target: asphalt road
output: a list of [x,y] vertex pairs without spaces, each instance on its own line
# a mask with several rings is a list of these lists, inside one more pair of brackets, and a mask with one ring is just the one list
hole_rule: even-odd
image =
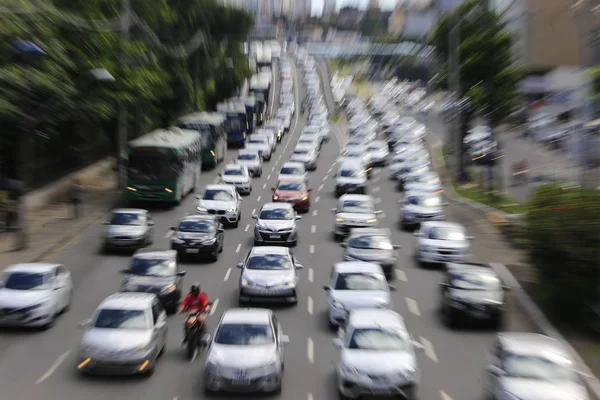
[[[180,346],[183,316],[169,317],[169,337],[166,352],[151,378],[82,378],[76,371],[75,358],[81,334],[76,324],[89,317],[103,299],[118,290],[122,278],[118,271],[127,265],[129,257],[116,255],[99,255],[102,226],[98,225],[82,233],[79,241],[58,255],[58,259],[72,271],[76,289],[72,309],[60,318],[52,329],[46,332],[4,331],[0,332],[0,398],[29,400],[102,399],[188,400],[205,398],[202,389],[203,356],[191,363],[186,360],[184,349]],[[335,335],[328,328],[326,318],[326,294],[322,288],[328,281],[331,265],[342,260],[342,249],[331,237],[333,217],[329,210],[335,206],[331,166],[340,150],[338,141],[333,139],[323,147],[317,170],[310,175],[313,208],[299,221],[300,239],[293,253],[305,267],[300,276],[299,304],[295,307],[275,307],[277,316],[291,341],[286,351],[286,365],[282,393],[275,398],[289,400],[330,400],[336,398],[333,370],[337,355],[331,341]],[[483,392],[485,354],[494,336],[494,332],[477,330],[450,331],[440,323],[437,313],[439,271],[419,269],[412,259],[414,240],[409,233],[399,231],[397,224],[399,195],[389,180],[387,169],[376,170],[369,189],[384,215],[380,224],[392,231],[395,244],[401,245],[395,286],[399,289],[393,293],[394,309],[404,316],[409,330],[427,349],[419,358],[422,375],[420,399],[482,400]],[[269,200],[278,169],[286,160],[305,121],[301,116],[294,129],[284,138],[272,160],[265,165],[262,177],[254,181],[252,194],[244,198],[241,226],[226,231],[226,248],[217,263],[209,264],[196,263],[186,264],[185,287],[198,280],[214,302],[214,314],[206,322],[211,330],[224,309],[237,306],[238,271],[235,266],[252,246],[252,213]],[[196,199],[190,195],[176,209],[152,210],[156,223],[155,247],[169,248],[168,229],[181,217],[195,210]],[[508,330],[528,330],[528,324],[509,306]],[[202,174],[202,187],[217,178],[218,169]],[[482,262],[486,249],[479,246],[476,238],[474,254]]]

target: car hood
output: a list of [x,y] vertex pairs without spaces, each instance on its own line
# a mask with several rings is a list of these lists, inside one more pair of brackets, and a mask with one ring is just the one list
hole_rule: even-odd
[[215,237],[214,233],[192,232],[183,232],[180,231],[176,232],[174,236],[175,236],[182,239],[193,240],[201,241],[213,239]]
[[394,256],[394,250],[369,249],[364,249],[352,248],[350,247],[345,250],[347,255],[361,260],[368,261],[372,261],[387,260]]
[[295,274],[292,269],[288,270],[256,270],[244,269],[242,276],[245,279],[251,282],[260,286],[275,286],[287,283],[285,282],[295,281]]
[[336,183],[339,184],[361,184],[366,182],[364,178],[362,177],[343,177],[339,176],[337,177],[336,178]]
[[409,205],[404,208],[403,211],[409,213],[424,214],[428,215],[435,214],[443,214],[444,212],[444,208],[440,206],[441,207],[428,207],[413,205]]
[[0,288],[0,307],[13,308],[23,308],[45,302],[52,296],[52,290],[16,290],[4,288]]
[[367,350],[343,349],[341,353],[341,360],[342,364],[350,368],[355,368],[362,373],[368,374],[389,375],[399,371],[414,370],[416,363],[414,354],[410,351],[403,350],[401,351],[377,351]]
[[139,330],[92,328],[85,332],[82,339],[82,346],[90,346],[100,351],[107,351],[132,350],[139,347],[145,347],[151,342],[151,330]]
[[434,192],[442,189],[443,187],[441,183],[434,184],[412,183],[406,183],[404,189],[406,191],[413,191]]
[[369,156],[372,158],[376,158],[378,159],[385,158],[388,154],[389,153],[383,150],[371,150],[373,151],[369,151]]
[[228,201],[206,200],[200,200],[200,204],[199,202],[200,207],[223,210],[224,209],[229,209],[236,208],[237,204],[236,201]]
[[330,292],[331,300],[339,302],[343,304],[345,309],[348,310],[368,308],[377,308],[386,305],[390,305],[390,292],[382,290],[333,290]]
[[306,178],[306,174],[280,174],[279,173],[278,178],[279,181],[289,179],[299,179]]
[[281,191],[277,190],[276,192],[275,190],[275,195],[281,198],[302,198],[307,195],[307,191]]
[[224,176],[220,179],[225,183],[246,183],[250,181],[250,178],[246,176]]
[[139,236],[144,234],[147,228],[143,226],[123,225],[108,225],[105,231],[107,235],[112,236]]
[[257,160],[237,160],[236,163],[243,166],[251,167],[255,167],[260,165],[260,162]]
[[246,369],[264,366],[274,362],[277,358],[277,350],[275,345],[262,345],[258,346],[242,345],[224,345],[212,342],[207,361],[215,363],[220,367],[224,367],[240,369]]
[[310,161],[314,158],[309,154],[294,154],[290,156],[290,161],[296,161],[305,162]]
[[422,245],[427,246],[433,246],[437,248],[452,249],[454,250],[459,249],[465,249],[469,247],[469,242],[467,241],[445,240],[423,239],[421,242]]
[[463,300],[467,301],[471,303],[484,304],[492,304],[499,303],[503,302],[504,298],[504,292],[500,290],[495,291],[487,290],[464,290],[453,288],[450,289],[448,294],[453,298],[459,301]]
[[125,285],[145,286],[158,287],[162,288],[170,285],[174,283],[175,277],[154,277],[134,275],[126,275],[122,283]]
[[562,400],[566,399],[575,400],[588,400],[585,389],[576,382],[548,382],[529,379],[513,378],[503,378],[504,389],[508,392],[514,395],[521,400]]
[[272,220],[258,219],[257,222],[257,226],[260,226],[261,228],[265,228],[272,231],[285,230],[295,227],[295,220]]
[[347,222],[365,222],[370,219],[375,219],[376,215],[372,213],[351,213],[341,212],[343,213],[338,213],[336,214],[336,218],[342,218]]

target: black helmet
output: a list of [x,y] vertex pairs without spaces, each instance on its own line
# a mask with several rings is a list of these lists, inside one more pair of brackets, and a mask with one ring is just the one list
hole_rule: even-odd
[[194,283],[191,287],[190,291],[193,292],[200,292],[200,284],[198,283]]

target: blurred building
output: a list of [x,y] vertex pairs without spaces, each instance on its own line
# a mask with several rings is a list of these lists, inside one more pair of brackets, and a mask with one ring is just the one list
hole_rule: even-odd
[[439,16],[435,9],[408,9],[404,11],[404,22],[401,29],[401,35],[410,38],[422,38],[428,35],[435,25]]
[[379,0],[369,0],[367,8],[367,11],[371,13],[374,12],[378,12],[380,11],[380,7]]
[[406,18],[405,14],[405,10],[401,7],[397,7],[390,16],[388,20],[388,34],[394,37],[398,37],[401,35],[402,31]]
[[365,12],[353,7],[343,7],[339,12],[337,24],[337,27],[344,30],[354,30],[358,29],[364,17]]
[[578,46],[577,48],[580,49],[580,60],[582,65],[587,66],[594,66],[600,64],[600,5],[599,1],[586,0],[575,3],[577,4],[573,9],[573,16],[575,24],[577,28]]
[[464,2],[466,0],[434,0],[433,8],[436,10],[439,15],[449,12],[450,12],[457,8],[460,4]]
[[323,5],[322,18],[325,20],[329,20],[336,11],[336,0],[323,0]]
[[290,17],[295,21],[304,21],[310,18],[312,10],[312,0],[292,0],[291,3],[291,13]]
[[292,0],[280,0],[281,2],[281,15],[289,18],[290,16],[291,18],[292,10]]

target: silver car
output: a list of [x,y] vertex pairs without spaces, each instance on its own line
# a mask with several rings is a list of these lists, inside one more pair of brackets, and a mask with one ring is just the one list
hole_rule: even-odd
[[77,369],[83,373],[116,374],[151,374],[160,356],[164,351],[167,339],[167,315],[155,294],[143,293],[117,293],[106,298],[99,306],[92,319],[83,322],[79,325],[85,329],[79,349]]
[[272,154],[272,148],[269,140],[267,136],[256,133],[247,138],[245,145],[245,149],[257,151],[259,153],[263,160],[270,161]]
[[368,195],[347,194],[340,197],[336,208],[330,209],[335,215],[334,232],[334,236],[336,240],[349,235],[351,228],[363,228],[376,227],[378,223],[377,216],[382,212],[374,210],[374,202],[372,197]]
[[241,216],[241,205],[242,199],[234,186],[223,184],[206,185],[203,195],[196,197],[200,200],[196,209],[200,212],[218,216],[221,220],[221,222],[229,224],[236,228],[239,224]]
[[404,181],[403,190],[408,191],[417,191],[435,193],[443,193],[443,186],[441,181],[437,173],[433,171],[425,171],[411,174],[407,176]]
[[132,250],[142,248],[152,244],[154,231],[154,221],[147,210],[139,209],[117,209],[112,211],[110,219],[104,223],[105,227],[103,234],[103,250],[106,251],[117,249],[128,249]]
[[373,165],[380,166],[384,166],[387,164],[387,160],[389,153],[388,147],[386,141],[376,140],[370,143],[367,147],[367,152],[369,153],[373,163]]
[[251,177],[249,171],[245,166],[237,164],[229,164],[224,167],[223,171],[219,174],[222,182],[229,185],[233,185],[239,193],[244,194],[250,194],[252,191]]
[[287,303],[297,304],[298,299],[297,294],[298,270],[304,268],[296,260],[288,248],[271,246],[253,247],[249,252],[244,262],[236,264],[241,270],[239,285],[239,300],[240,304],[248,303],[254,299],[271,300],[283,300]]
[[431,263],[466,262],[470,256],[470,242],[474,238],[471,236],[467,236],[465,229],[461,224],[441,221],[426,221],[421,224],[419,232],[415,232],[415,237],[418,239],[415,247],[415,257],[419,263]]
[[338,337],[333,340],[334,346],[341,352],[336,366],[337,386],[340,398],[351,399],[357,399],[364,395],[398,396],[403,399],[410,400],[416,400],[420,376],[420,372],[415,350],[422,351],[425,347],[414,340],[408,331],[403,318],[395,311],[384,309],[363,309],[350,312],[346,326],[338,332]]
[[304,163],[296,162],[285,162],[282,166],[279,172],[278,181],[289,179],[297,179],[308,180],[308,175]]
[[512,399],[537,399],[560,400],[564,399],[581,400],[589,400],[586,389],[583,385],[576,365],[569,352],[562,343],[553,338],[535,333],[508,332],[510,333],[498,333],[488,357],[490,363],[487,369],[487,381],[485,385],[488,397],[495,400]]
[[252,177],[260,177],[262,174],[262,159],[258,151],[246,149],[238,150],[238,154],[236,160],[235,159],[236,164],[243,165],[247,167]]
[[290,341],[289,337],[283,333],[281,325],[271,310],[258,308],[233,308],[224,312],[216,328],[213,336],[206,334],[202,339],[203,344],[208,348],[205,361],[203,382],[205,392],[276,392],[281,389],[284,366],[284,348]]
[[421,222],[430,221],[443,221],[446,219],[445,210],[447,203],[443,202],[441,195],[421,192],[406,192],[404,199],[399,201],[401,205],[400,220],[401,229],[406,230],[419,226]]
[[290,158],[290,161],[300,162],[304,163],[306,169],[310,171],[317,169],[317,163],[318,153],[316,149],[309,145],[301,145],[297,145],[292,154]]
[[296,215],[292,204],[288,203],[268,203],[263,205],[258,214],[253,216],[256,221],[254,232],[254,245],[269,244],[275,243],[296,246],[298,237],[296,221],[301,219],[301,216]]
[[401,247],[398,245],[393,245],[391,241],[391,235],[389,229],[373,228],[353,228],[347,241],[340,245],[345,248],[344,257],[344,261],[362,261],[375,263],[381,266],[384,271],[386,278],[391,279],[394,275],[394,269],[397,259],[396,250]]

